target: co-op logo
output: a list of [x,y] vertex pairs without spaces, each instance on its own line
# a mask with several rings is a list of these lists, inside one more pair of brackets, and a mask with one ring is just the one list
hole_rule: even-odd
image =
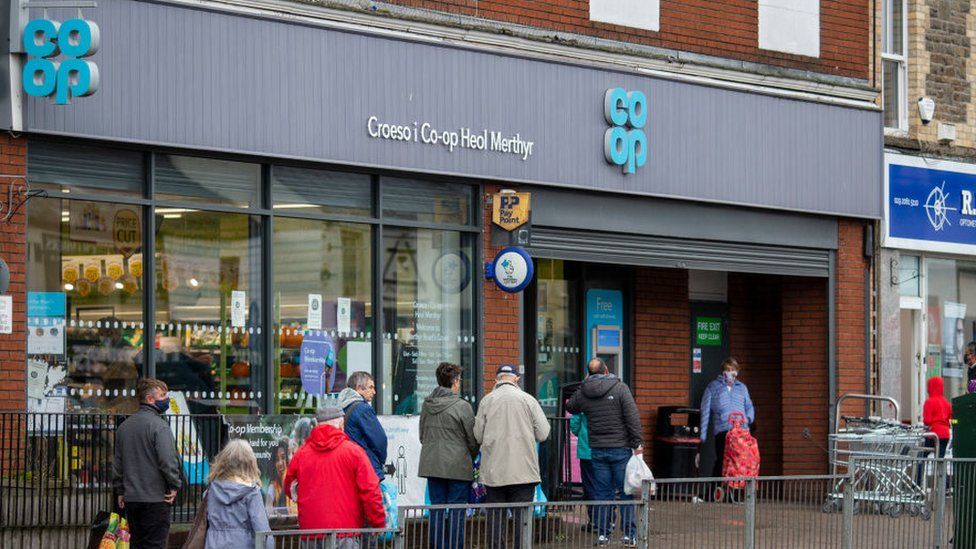
[[[89,96],[97,91],[99,80],[98,66],[93,62],[83,59],[96,53],[99,47],[100,35],[98,26],[92,22],[77,17],[60,23],[49,19],[34,19],[27,23],[23,35],[23,45],[27,55],[36,57],[26,62],[22,75],[22,81],[25,92],[30,96],[43,97],[54,95],[56,104],[63,105],[68,104],[71,97]],[[51,60],[59,55],[65,56],[60,62]]]
[[607,162],[622,167],[625,174],[631,174],[646,163],[647,155],[647,138],[643,129],[647,121],[646,96],[640,91],[627,92],[622,88],[608,89],[605,95],[604,108],[605,119],[612,127],[605,132],[604,151]]

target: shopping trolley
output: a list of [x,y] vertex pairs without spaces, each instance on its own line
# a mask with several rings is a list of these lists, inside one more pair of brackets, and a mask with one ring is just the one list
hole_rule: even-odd
[[[871,506],[867,509],[895,517],[906,511],[927,520],[932,512],[929,505],[928,475],[924,474],[926,461],[920,459],[934,451],[926,446],[925,440],[936,436],[922,426],[908,426],[898,422],[898,403],[893,399],[868,395],[844,395],[839,399],[835,408],[835,428],[828,438],[831,467],[833,475],[846,475],[845,479],[837,482],[825,500],[823,509],[826,513],[841,509],[847,483],[851,483],[850,494],[855,504],[863,502]],[[842,400],[853,399],[888,401],[895,409],[895,420],[881,417],[857,417],[840,415]],[[863,508],[859,504],[854,510]]]

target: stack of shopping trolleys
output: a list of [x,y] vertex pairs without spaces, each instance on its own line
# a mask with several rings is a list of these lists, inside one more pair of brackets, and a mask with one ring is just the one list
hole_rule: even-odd
[[842,401],[846,399],[883,400],[890,402],[895,410],[895,418],[899,417],[897,402],[889,398],[866,395],[843,395],[835,407],[835,430],[829,437],[829,450],[832,473],[846,478],[837,482],[827,497],[823,507],[824,513],[842,510],[846,483],[852,484],[848,493],[853,500],[855,512],[871,512],[896,517],[905,512],[928,520],[931,515],[929,492],[931,465],[924,458],[932,457],[933,448],[926,447],[925,440],[936,436],[923,426],[904,425],[895,420],[878,417],[856,417],[839,415]]

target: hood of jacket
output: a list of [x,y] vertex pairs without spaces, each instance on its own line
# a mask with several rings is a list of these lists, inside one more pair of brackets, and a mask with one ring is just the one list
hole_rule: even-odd
[[586,378],[580,386],[580,390],[586,398],[597,399],[604,397],[613,387],[617,385],[620,381],[614,374],[601,374],[599,375],[592,375]]
[[423,406],[424,410],[431,414],[436,415],[443,412],[455,404],[460,400],[459,396],[449,389],[444,387],[438,386],[432,392],[424,402]]
[[931,397],[944,397],[944,382],[942,378],[938,376],[934,376],[936,377],[929,378],[927,382],[928,396]]
[[306,445],[310,446],[315,452],[328,452],[333,450],[339,446],[342,442],[348,440],[348,436],[342,431],[328,424],[323,424],[315,427],[306,441]]
[[339,405],[344,411],[349,404],[358,401],[366,401],[355,389],[347,387],[341,391],[338,397],[339,401]]
[[209,485],[208,490],[209,494],[221,505],[229,506],[244,498],[255,489],[255,485],[246,485],[235,481],[227,480],[216,480]]

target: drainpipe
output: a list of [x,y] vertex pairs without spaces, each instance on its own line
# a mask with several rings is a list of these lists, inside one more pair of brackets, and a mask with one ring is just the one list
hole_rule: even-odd
[[828,369],[828,403],[829,407],[828,428],[828,433],[833,433],[834,427],[833,419],[835,412],[837,393],[836,333],[836,258],[837,250],[831,250],[829,257],[828,296],[828,316],[827,339]]
[[[874,227],[873,222],[864,226],[864,256],[867,262],[864,274],[864,326],[865,378],[864,394],[873,394],[871,390],[871,369],[872,363],[870,354],[872,337],[871,332],[871,271],[874,255]],[[870,404],[866,400],[865,405],[866,416],[870,416]]]

